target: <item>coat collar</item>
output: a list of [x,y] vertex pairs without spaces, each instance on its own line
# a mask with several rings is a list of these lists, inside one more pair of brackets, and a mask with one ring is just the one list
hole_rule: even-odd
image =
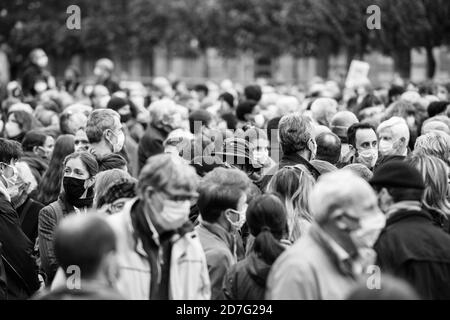
[[296,153],[291,153],[293,154],[284,154],[280,162],[280,168],[287,166],[301,164],[299,165],[304,165],[315,179],[317,180],[320,175],[319,171],[305,159],[301,156]]

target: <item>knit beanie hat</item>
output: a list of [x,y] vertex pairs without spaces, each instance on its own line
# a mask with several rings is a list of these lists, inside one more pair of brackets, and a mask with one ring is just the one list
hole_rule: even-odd
[[382,165],[375,170],[373,178],[369,181],[371,185],[377,187],[387,187],[411,189],[417,189],[421,190],[425,189],[425,187],[422,176],[418,170],[403,161],[397,160],[392,160]]

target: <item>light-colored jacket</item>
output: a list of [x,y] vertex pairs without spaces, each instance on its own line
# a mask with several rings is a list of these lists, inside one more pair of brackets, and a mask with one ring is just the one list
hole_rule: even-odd
[[[148,300],[150,296],[150,290],[151,272],[149,263],[141,241],[135,242],[133,235],[133,228],[130,213],[131,208],[138,199],[133,199],[126,203],[122,211],[113,215],[108,217],[108,221],[115,232],[117,239],[117,254],[120,273],[116,286],[120,293],[127,299],[140,300]],[[210,283],[205,255],[196,232],[190,232],[180,237],[172,239],[172,245],[169,288],[169,297],[173,300],[193,300],[210,299],[211,293]]]
[[338,263],[338,259],[325,243],[322,232],[318,230],[316,226],[312,226],[307,234],[305,235],[279,257],[272,267],[267,281],[266,292],[266,300],[341,300],[345,298],[357,283],[357,279],[354,275],[343,273]]

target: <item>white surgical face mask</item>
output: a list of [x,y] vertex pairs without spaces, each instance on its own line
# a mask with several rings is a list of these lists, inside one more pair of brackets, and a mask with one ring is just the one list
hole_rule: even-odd
[[350,237],[357,248],[373,248],[382,230],[385,226],[386,222],[385,216],[380,212],[361,219],[360,218],[359,225],[360,223],[360,228],[350,233]]
[[260,128],[262,128],[263,127],[265,123],[265,119],[263,115],[259,114],[254,117],[254,119],[255,125]]
[[39,81],[35,83],[34,88],[37,93],[41,93],[47,90],[48,86],[47,85],[44,81]]
[[124,145],[125,140],[125,136],[123,132],[121,131],[117,134],[113,132],[114,136],[115,134],[117,138],[117,142],[115,143],[111,143],[113,147],[113,153],[117,153],[121,151]]
[[190,210],[190,201],[186,200],[187,201],[181,201],[163,200],[163,206],[162,210],[159,214],[161,227],[167,230],[175,230],[179,228],[188,221],[189,214]]
[[379,149],[380,153],[384,156],[389,155],[393,153],[393,143],[392,141],[382,140],[379,143]]
[[240,230],[242,228],[246,221],[246,213],[248,205],[246,203],[244,207],[241,211],[239,211],[231,209],[231,215],[235,216],[234,217],[230,217],[230,214],[227,215],[227,218],[230,223],[236,230]]
[[256,167],[262,167],[266,164],[269,157],[269,153],[267,149],[263,149],[263,150],[256,151],[258,150],[253,151],[253,165]]
[[359,156],[358,158],[358,162],[365,165],[366,166],[370,169],[374,168],[375,165],[378,159],[378,150],[376,149],[368,149],[360,152],[358,152]]

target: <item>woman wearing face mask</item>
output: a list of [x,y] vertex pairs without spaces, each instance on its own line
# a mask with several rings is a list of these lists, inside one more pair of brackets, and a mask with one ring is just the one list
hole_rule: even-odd
[[24,71],[22,79],[22,87],[25,96],[30,95],[35,96],[47,90],[51,89],[55,87],[55,80],[47,69],[48,64],[49,60],[45,52],[41,49],[34,49],[30,54],[29,60],[29,64]]
[[26,133],[30,131],[39,127],[40,126],[36,119],[32,115],[27,112],[19,110],[21,111],[13,111],[8,113],[7,120],[4,126],[4,134],[5,138],[16,141],[21,143]]
[[308,207],[308,203],[309,195],[315,183],[314,179],[309,173],[307,169],[300,165],[295,166],[288,166],[278,171],[273,177],[268,186],[268,192],[271,192],[279,194],[284,202],[286,207],[288,227],[288,240],[294,242],[307,232],[313,222],[313,218]]
[[47,284],[51,282],[58,268],[58,264],[55,258],[53,250],[53,245],[54,231],[59,221],[67,215],[74,212],[78,214],[87,212],[87,209],[93,206],[95,176],[98,172],[98,165],[94,156],[87,152],[69,154],[64,161],[62,191],[58,200],[49,205],[41,210],[39,214],[39,249],[42,263],[42,267],[47,276]]
[[223,286],[224,295],[226,299],[235,300],[263,300],[265,295],[266,282],[271,266],[278,257],[284,250],[287,242],[282,240],[287,234],[287,228],[286,211],[282,202],[276,195],[270,194],[266,194],[258,197],[251,201],[247,209],[246,218],[251,234],[255,238],[250,255],[230,268],[225,278]]
[[268,173],[272,167],[276,164],[269,155],[269,141],[266,132],[263,130],[254,127],[244,132],[244,139],[249,143],[250,149],[250,153],[253,166],[254,167],[259,169],[259,174],[264,175]]

